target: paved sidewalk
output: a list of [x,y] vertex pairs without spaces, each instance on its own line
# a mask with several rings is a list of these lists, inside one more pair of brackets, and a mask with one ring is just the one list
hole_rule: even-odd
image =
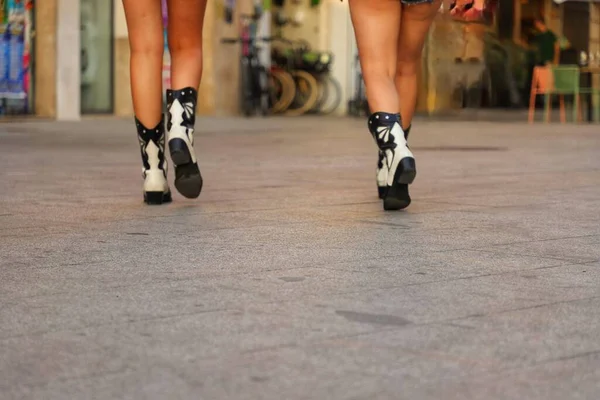
[[324,118],[228,120],[200,119],[197,148],[206,185],[199,201],[189,201],[176,194],[170,206],[144,207],[141,196],[141,166],[132,121],[99,118],[77,123],[20,122],[0,125],[0,399],[233,399],[237,400],[356,399],[532,400],[597,399],[600,395],[600,136],[599,126],[508,123],[418,121],[410,137],[420,171],[412,190],[414,204],[405,212],[383,213],[374,185],[375,149],[362,120]]

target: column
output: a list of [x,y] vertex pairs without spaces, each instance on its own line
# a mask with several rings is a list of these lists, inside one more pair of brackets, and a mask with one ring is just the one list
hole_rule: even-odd
[[513,25],[513,41],[517,43],[521,42],[522,27],[521,25],[522,13],[522,9],[521,0],[513,0],[514,4]]
[[34,97],[35,105],[34,107],[36,115],[44,117],[55,117],[56,113],[56,66],[56,49],[57,9],[57,0],[45,0],[35,3],[35,61],[34,77],[35,81]]
[[206,8],[203,31],[203,69],[201,83],[199,88],[197,114],[204,115],[215,115],[216,109],[218,105],[215,94],[217,90],[218,86],[215,80],[215,52],[222,51],[220,45],[216,40],[216,24],[217,26],[216,15],[215,2],[209,1]]
[[57,11],[56,60],[57,71],[56,102],[56,116],[57,120],[80,120],[80,76],[81,72],[80,61],[80,13],[79,0],[57,0]]
[[114,95],[114,111],[117,116],[129,117],[133,116],[133,105],[131,97],[130,76],[129,61],[130,63],[130,49],[126,21],[122,1],[120,0],[111,0],[114,5]]

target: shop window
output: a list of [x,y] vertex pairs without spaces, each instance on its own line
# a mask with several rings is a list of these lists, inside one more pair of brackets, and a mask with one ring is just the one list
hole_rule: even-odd
[[500,3],[497,11],[496,18],[496,25],[498,29],[498,36],[500,40],[507,39],[512,39],[513,35],[515,15],[515,5],[513,1],[505,1]]
[[81,110],[83,114],[98,113],[113,113],[113,1],[81,0],[80,6],[81,10]]

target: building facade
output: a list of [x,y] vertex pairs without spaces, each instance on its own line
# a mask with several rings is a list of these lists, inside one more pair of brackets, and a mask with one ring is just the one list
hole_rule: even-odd
[[[64,120],[79,119],[82,115],[103,114],[131,117],[133,113],[129,83],[129,46],[125,19],[121,0],[22,0],[28,8],[29,27],[34,32],[27,60],[22,64],[29,67],[28,93],[30,106],[22,112]],[[542,15],[555,33],[566,36],[574,47],[593,55],[600,50],[600,4],[596,2],[537,0],[509,0],[501,4],[497,16],[488,24],[457,23],[440,13],[429,35],[423,61],[418,109],[430,113],[461,108],[456,99],[456,86],[465,82],[464,66],[459,74],[456,59],[472,60],[472,70],[477,74],[476,60],[485,58],[487,45],[485,37],[491,32],[505,41],[518,42],[534,14]],[[323,0],[319,2],[303,2],[287,1],[281,10],[292,22],[280,30],[271,23],[273,10],[266,10],[261,27],[262,34],[280,34],[289,39],[305,39],[314,49],[330,51],[335,59],[331,73],[341,83],[342,101],[337,114],[345,114],[347,101],[354,93],[357,51],[347,4],[338,0]],[[204,67],[202,84],[199,91],[198,113],[206,115],[233,115],[238,113],[239,46],[221,44],[221,38],[238,36],[236,24],[225,23],[223,0],[209,0],[204,26]],[[251,13],[253,1],[236,1],[236,12]]]

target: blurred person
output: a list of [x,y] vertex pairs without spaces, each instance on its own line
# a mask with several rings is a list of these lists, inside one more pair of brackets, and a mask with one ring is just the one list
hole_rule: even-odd
[[132,97],[137,131],[143,164],[143,187],[144,201],[148,204],[163,204],[171,201],[171,194],[167,180],[167,161],[165,155],[165,142],[167,142],[175,170],[175,187],[186,198],[198,198],[202,188],[202,179],[193,147],[196,106],[202,71],[202,30],[207,0],[167,0],[168,10],[168,46],[171,58],[171,90],[166,90],[167,108],[166,137],[165,141],[165,122],[163,113],[162,70],[164,44],[162,6],[160,0],[123,0],[128,30],[131,56],[130,64]]
[[537,62],[539,66],[551,65],[555,65],[559,63],[560,49],[560,43],[558,37],[547,26],[543,19],[537,16],[534,21],[534,28],[536,32],[534,36],[534,44],[537,50]]
[[[416,106],[418,86],[417,74],[426,37],[432,22],[440,7],[442,0],[349,0],[351,18],[354,28],[371,114],[368,119],[368,128],[379,149],[379,156],[376,176],[379,196],[383,201],[383,209],[388,210],[399,210],[408,207],[411,201],[408,188],[416,176],[416,166],[414,157],[407,143],[408,136]],[[457,0],[455,7],[461,8],[472,1]]]
[[457,2],[453,2],[451,9],[451,13],[454,17],[464,21],[474,22],[475,21],[482,21],[484,17],[485,6],[486,0],[469,0],[471,1],[466,1],[461,4],[457,4]]

